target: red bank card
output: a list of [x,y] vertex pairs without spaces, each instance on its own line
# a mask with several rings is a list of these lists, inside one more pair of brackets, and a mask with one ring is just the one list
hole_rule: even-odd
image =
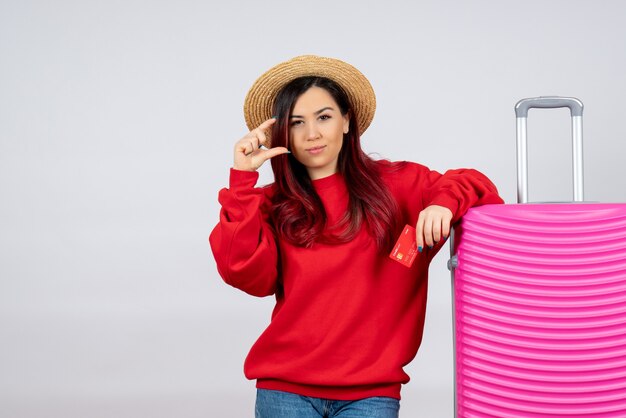
[[415,228],[409,225],[406,225],[389,256],[392,259],[408,267],[411,267],[418,253],[416,241],[416,232]]

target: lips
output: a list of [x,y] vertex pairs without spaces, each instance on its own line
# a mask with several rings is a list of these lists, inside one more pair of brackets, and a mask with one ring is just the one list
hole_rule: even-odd
[[317,146],[312,148],[306,149],[306,151],[312,154],[318,154],[322,152],[326,146],[324,145],[322,146]]

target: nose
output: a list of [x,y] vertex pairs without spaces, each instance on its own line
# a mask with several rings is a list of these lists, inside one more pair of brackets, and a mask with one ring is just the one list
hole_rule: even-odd
[[307,127],[307,135],[306,137],[308,141],[319,139],[320,137],[320,132],[316,123],[309,123]]

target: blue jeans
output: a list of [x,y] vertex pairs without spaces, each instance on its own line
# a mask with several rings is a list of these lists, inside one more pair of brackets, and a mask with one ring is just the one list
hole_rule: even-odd
[[352,401],[343,401],[309,397],[280,391],[261,389],[257,389],[255,412],[255,418],[398,418],[399,408],[399,400],[387,397],[373,397]]

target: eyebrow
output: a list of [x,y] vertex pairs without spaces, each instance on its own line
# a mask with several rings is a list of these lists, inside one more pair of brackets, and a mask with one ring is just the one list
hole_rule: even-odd
[[[335,109],[329,106],[328,106],[319,110],[314,113],[316,115],[318,115],[327,110],[333,110]],[[304,118],[303,116],[297,115],[291,115],[290,118]]]

